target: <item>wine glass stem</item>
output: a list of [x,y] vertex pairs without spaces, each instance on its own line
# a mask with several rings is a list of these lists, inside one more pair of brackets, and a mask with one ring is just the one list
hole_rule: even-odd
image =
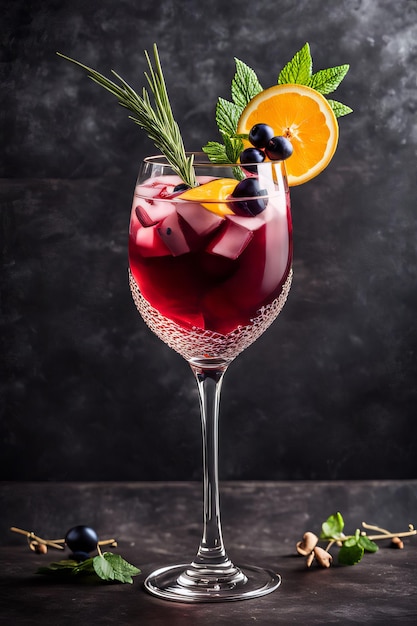
[[218,429],[220,394],[223,379],[228,364],[218,365],[214,368],[207,368],[190,364],[197,381],[200,402],[202,429],[203,459],[203,483],[204,513],[203,532],[201,542],[193,565],[205,565],[209,567],[227,566],[231,565],[226,553],[222,536],[220,513],[218,472]]

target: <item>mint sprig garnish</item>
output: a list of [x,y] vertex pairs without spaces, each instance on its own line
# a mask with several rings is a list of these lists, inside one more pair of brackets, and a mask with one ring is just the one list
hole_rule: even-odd
[[[319,537],[310,531],[304,532],[303,539],[296,544],[298,553],[306,557],[306,563],[309,568],[315,560],[321,567],[329,567],[333,559],[329,551],[334,545],[339,546],[338,563],[342,565],[354,565],[360,562],[366,552],[373,553],[377,552],[379,548],[375,541],[391,539],[394,547],[403,547],[401,538],[416,535],[417,532],[410,523],[408,532],[393,533],[383,528],[362,522],[362,528],[374,531],[378,534],[369,535],[359,529],[355,530],[354,534],[348,535],[344,533],[344,520],[340,511],[328,517],[323,523]],[[324,549],[318,545],[320,541],[324,541],[328,544]]]
[[312,59],[309,45],[307,42],[293,57],[284,67],[279,74],[277,84],[289,84],[291,83],[308,85],[312,74]]
[[126,108],[134,114],[128,117],[145,130],[158,149],[164,154],[174,170],[186,184],[192,187],[196,186],[195,172],[193,166],[193,156],[187,156],[185,150],[179,127],[174,118],[168,95],[156,44],[154,44],[153,51],[155,68],[146,50],[145,54],[149,69],[149,72],[145,74],[153,99],[153,105],[148,91],[144,87],[141,96],[120,76],[112,70],[113,76],[118,80],[120,84],[114,82],[95,70],[61,53],[56,53],[61,57],[75,64],[84,69],[92,80],[114,95],[118,100],[120,105]]
[[[321,70],[313,74],[313,63],[309,45],[307,42],[294,56],[281,71],[278,77],[278,84],[282,84],[293,83],[306,85],[314,89],[323,95],[326,95],[336,90],[349,70],[348,64],[333,67]],[[343,104],[333,100],[328,101],[336,117],[342,116],[352,112],[351,108]]]
[[262,91],[263,89],[253,69],[252,69],[239,59],[235,58],[236,68],[236,72],[232,82],[231,90],[233,102],[239,107],[244,108],[249,101],[256,95]]
[[37,571],[38,574],[53,576],[82,578],[97,579],[97,582],[101,581],[127,583],[133,584],[133,576],[140,574],[140,569],[129,563],[119,555],[109,552],[105,552],[80,562],[70,559],[63,560],[51,563],[47,566],[40,567]]
[[[216,106],[216,122],[224,143],[210,141],[202,148],[211,161],[218,163],[236,163],[240,153],[244,147],[242,136],[237,134],[238,121],[245,107],[255,96],[263,90],[254,70],[235,57],[236,69],[231,86],[231,101],[219,97]],[[307,42],[281,70],[278,77],[278,84],[301,84],[311,87],[323,95],[331,93],[339,86],[349,69],[349,65],[343,65],[321,70],[313,74],[313,63],[309,45]],[[352,112],[351,108],[337,101],[328,99],[328,103],[331,107],[335,116],[340,117]]]
[[263,89],[254,71],[242,61],[235,58],[236,69],[235,74],[232,80],[231,91],[232,102],[222,98],[218,98],[216,109],[216,122],[223,140],[224,144],[212,141],[207,143],[202,149],[207,155],[211,161],[218,163],[237,163],[239,156],[243,149],[243,142],[242,137],[238,136],[236,132],[239,119],[246,105]]

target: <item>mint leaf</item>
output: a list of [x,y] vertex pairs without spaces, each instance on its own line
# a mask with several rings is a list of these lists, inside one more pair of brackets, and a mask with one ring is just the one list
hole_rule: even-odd
[[243,110],[250,100],[263,90],[254,70],[235,57],[236,68],[236,72],[232,82],[231,90],[233,102]]
[[232,102],[230,102],[222,98],[218,98],[216,109],[216,122],[220,131],[225,132],[232,136],[236,131],[238,121],[244,107],[238,105]]
[[351,540],[347,540],[339,550],[338,558],[338,562],[343,565],[353,565],[358,563],[362,559],[364,552],[364,548],[355,540],[357,539],[353,537]]
[[202,148],[203,152],[209,157],[210,161],[217,163],[231,163],[226,153],[226,146],[217,142],[210,141]]
[[225,133],[222,133],[223,138],[225,145],[225,151],[230,163],[237,163],[239,160],[239,156],[243,149],[244,145],[242,139],[238,138],[230,137]]
[[322,525],[322,530],[320,538],[325,539],[340,539],[343,535],[344,521],[342,516],[340,512],[337,512],[329,517]]
[[[328,94],[334,91],[339,85],[350,68],[347,64],[321,70],[312,75],[312,59],[308,42],[306,43],[301,50],[297,52],[289,63],[281,71],[278,78],[278,84],[298,83],[309,86],[322,94]],[[332,100],[327,100],[337,118],[348,114],[352,112],[351,108],[339,102]]]
[[72,574],[79,564],[75,560],[68,559],[50,563],[48,566],[43,566],[37,569],[37,573],[46,575],[53,574]]
[[378,551],[379,548],[377,544],[365,535],[362,536],[360,536],[359,540],[359,544],[363,547],[365,551],[373,553],[377,551]]
[[327,100],[333,111],[336,117],[340,117],[348,114],[353,112],[353,109],[352,109],[346,105],[334,100],[329,99]]
[[[102,557],[95,557],[94,562],[94,567],[98,575],[105,580],[116,580],[120,582],[132,584],[133,582],[132,576],[139,574],[140,570],[126,561],[119,555],[106,552]],[[101,559],[100,563],[97,559]],[[96,560],[97,562],[97,570],[96,567]],[[103,560],[106,564],[104,566]]]
[[285,66],[281,71],[278,78],[278,84],[296,83],[301,84],[308,85],[312,74],[312,59],[309,45],[307,42]]
[[115,578],[114,570],[112,566],[105,557],[104,555],[99,555],[93,558],[93,564],[94,570],[99,578],[109,581],[110,580],[114,580]]
[[140,573],[139,569],[126,561],[119,555],[108,552],[106,552],[101,555],[89,558],[82,562],[78,563],[77,561],[69,559],[51,563],[47,566],[38,569],[36,573],[48,575],[77,577],[81,579],[93,576],[98,580],[111,581],[116,581],[124,583],[133,583],[132,577]]
[[343,65],[321,70],[311,76],[308,85],[317,91],[322,94],[328,94],[334,91],[339,85],[345,76],[349,69],[349,65]]
[[229,137],[236,132],[238,121],[243,110],[249,101],[263,89],[259,82],[254,71],[239,59],[235,58],[236,66],[236,72],[233,79],[231,88],[232,102],[219,97],[216,107],[216,122],[221,133],[227,133]]

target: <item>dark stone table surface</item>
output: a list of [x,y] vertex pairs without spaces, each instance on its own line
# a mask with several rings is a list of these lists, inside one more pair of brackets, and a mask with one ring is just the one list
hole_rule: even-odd
[[[246,562],[268,567],[280,573],[283,579],[281,587],[270,595],[240,602],[191,605],[168,602],[153,598],[144,591],[142,582],[151,569],[167,564],[192,559],[199,543],[201,527],[201,484],[194,482],[148,483],[40,483],[4,482],[0,484],[1,531],[0,536],[0,623],[13,625],[38,624],[64,625],[77,623],[94,624],[191,625],[308,624],[414,624],[417,620],[417,541],[415,537],[406,538],[404,550],[391,549],[388,541],[379,542],[380,550],[374,554],[366,554],[360,563],[351,567],[334,564],[330,569],[306,568],[304,559],[296,554],[295,544],[306,530],[320,531],[321,523],[332,513],[340,510],[345,520],[345,531],[350,534],[365,521],[400,533],[417,519],[417,480],[404,481],[306,482],[225,482],[221,486],[223,532],[229,556],[237,563]],[[63,537],[70,527],[80,523],[92,524],[102,538],[117,537],[117,552],[142,570],[132,585],[114,584],[85,585],[74,583],[55,582],[35,574],[37,567],[56,559],[56,552],[50,549],[44,557],[28,550],[25,538],[9,531],[11,526],[17,526],[47,538]]]

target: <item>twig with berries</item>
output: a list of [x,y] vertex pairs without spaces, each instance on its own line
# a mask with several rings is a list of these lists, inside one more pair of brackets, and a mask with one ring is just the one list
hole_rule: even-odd
[[[133,577],[140,573],[140,569],[124,560],[120,555],[102,551],[101,547],[108,546],[117,547],[117,540],[111,539],[99,540],[96,531],[88,526],[80,525],[72,528],[68,531],[63,539],[43,539],[31,531],[27,531],[16,527],[11,527],[10,531],[26,536],[30,549],[39,554],[46,554],[49,547],[59,550],[64,550],[66,546],[73,552],[68,558],[38,569],[37,573],[42,574],[72,577],[76,576],[82,580],[88,580],[94,577],[99,580],[127,583],[133,583]],[[98,551],[96,556],[89,556],[94,551]]]
[[[99,546],[109,545],[113,547],[117,547],[117,541],[114,539],[99,540],[94,530],[86,526],[77,526],[67,532],[65,538],[55,539],[44,539],[38,536],[34,532],[14,527],[9,528],[11,531],[26,536],[28,543],[30,549],[39,554],[46,554],[49,547],[59,550],[64,550],[66,544],[74,553],[81,552],[88,553]],[[88,549],[80,549],[80,543],[82,548]]]
[[[339,546],[338,563],[344,565],[353,565],[360,562],[365,552],[375,553],[379,548],[375,541],[391,539],[391,546],[400,549],[404,548],[403,538],[412,536],[417,534],[417,530],[410,523],[408,531],[393,533],[381,527],[362,522],[362,528],[378,533],[369,535],[357,528],[353,535],[344,535],[344,521],[341,513],[337,512],[329,517],[323,524],[320,536],[309,531],[304,534],[302,540],[296,543],[297,553],[306,557],[306,564],[309,568],[315,561],[320,567],[329,568],[333,561],[333,556],[329,553],[333,545]],[[323,548],[318,545],[320,541],[324,541],[328,544]]]

